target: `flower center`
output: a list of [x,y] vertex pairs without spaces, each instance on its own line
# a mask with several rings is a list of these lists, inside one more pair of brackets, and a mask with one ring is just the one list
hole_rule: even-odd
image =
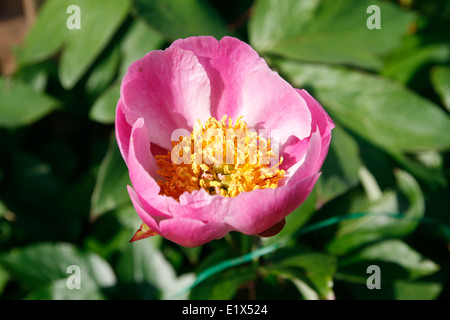
[[173,149],[166,155],[159,155],[155,156],[156,161],[159,168],[158,172],[164,179],[157,182],[161,188],[160,194],[170,196],[178,200],[181,194],[186,191],[191,192],[202,188],[212,195],[219,195],[227,197],[234,197],[243,192],[247,192],[257,189],[276,188],[285,175],[285,171],[278,168],[283,159],[278,159],[278,155],[272,150],[270,139],[257,134],[254,130],[249,129],[240,116],[234,125],[232,119],[224,116],[220,122],[211,116],[203,126],[199,120],[197,125],[189,136],[180,136],[178,141],[172,141]]

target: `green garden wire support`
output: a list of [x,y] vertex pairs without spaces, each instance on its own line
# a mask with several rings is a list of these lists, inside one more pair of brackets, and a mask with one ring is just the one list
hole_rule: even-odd
[[388,213],[384,214],[376,213],[364,213],[358,212],[336,216],[311,224],[301,228],[290,238],[255,250],[241,256],[225,260],[210,267],[199,273],[193,283],[183,289],[173,296],[173,298],[177,298],[193,289],[193,288],[213,275],[226,269],[247,263],[255,259],[273,252],[283,247],[288,243],[290,239],[337,224],[343,221],[348,220],[356,219],[369,216],[382,216],[382,215],[397,219],[415,220],[419,222],[433,223],[431,224],[439,223],[442,232],[450,242],[450,227],[444,225],[433,219],[425,217],[419,218],[415,218],[407,217],[400,213]]

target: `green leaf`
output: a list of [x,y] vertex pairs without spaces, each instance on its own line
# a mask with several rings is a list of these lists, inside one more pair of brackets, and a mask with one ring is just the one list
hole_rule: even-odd
[[117,45],[105,53],[105,55],[100,57],[99,62],[95,65],[93,70],[90,74],[86,82],[85,89],[89,95],[95,96],[99,94],[105,90],[111,83],[115,79],[120,60],[120,52]]
[[359,171],[359,175],[360,177],[361,183],[365,191],[367,198],[370,200],[376,201],[382,197],[382,192],[375,178],[371,173],[366,167],[361,167]]
[[120,97],[120,83],[116,82],[103,92],[95,102],[90,111],[89,116],[90,119],[104,124],[113,124],[115,120],[115,114],[118,101]]
[[117,254],[118,251],[122,251],[129,246],[129,242],[142,222],[135,209],[130,202],[130,204],[110,211],[100,216],[93,221],[92,222],[89,235],[84,239],[84,246],[88,249],[100,255],[108,261]]
[[403,225],[399,224],[400,228],[402,226],[410,230],[403,230],[407,232],[412,232],[420,222],[420,219],[424,216],[425,212],[425,200],[421,189],[419,185],[412,175],[411,175],[405,171],[400,170],[396,170],[395,173],[397,184],[401,192],[407,199],[409,206],[404,212],[405,217],[411,220]]
[[[136,20],[132,25],[119,46],[119,50],[121,58],[119,74],[119,79],[121,79],[125,74],[129,66],[135,61],[144,57],[150,51],[158,49],[162,43],[162,37],[158,34],[142,21]],[[90,119],[104,124],[114,124],[116,108],[120,95],[120,81],[116,81],[98,97],[90,111],[89,115]]]
[[427,281],[414,281],[398,280],[393,283],[394,292],[397,300],[435,300],[443,289],[442,283]]
[[82,252],[73,245],[66,243],[40,243],[14,249],[0,255],[0,264],[4,269],[8,271],[12,278],[16,279],[20,284],[26,288],[36,289],[41,286],[49,285],[54,281],[68,278],[72,274],[67,272],[68,267],[72,265],[80,266],[80,273],[81,287],[91,288],[94,286],[100,288],[105,288],[113,286],[116,281],[115,275],[109,264],[104,260],[95,254],[88,252]]
[[[260,0],[256,4],[249,28],[250,43],[258,50],[263,53],[269,53],[299,60],[353,65],[371,69],[380,69],[382,65],[380,57],[395,48],[405,34],[409,24],[414,20],[414,14],[401,10],[395,4],[365,0],[356,1],[344,0],[309,0],[305,1],[289,0],[284,1],[270,0]],[[381,13],[381,29],[369,30],[366,25],[366,21],[371,15],[366,13],[367,8],[374,4],[379,5]]]
[[327,245],[327,250],[335,254],[343,254],[364,244],[388,237],[401,237],[413,232],[418,225],[425,212],[423,194],[416,180],[406,172],[398,170],[395,173],[399,189],[408,201],[408,208],[399,217],[392,217],[388,215],[399,212],[406,205],[400,202],[397,194],[392,191],[386,191],[380,198],[373,200],[368,200],[362,203],[357,204],[351,211],[368,213],[368,215],[360,218],[344,221],[340,223],[334,238]]
[[[214,248],[212,252],[201,260],[196,276],[195,281],[179,291],[178,295],[190,291],[189,299],[231,299],[235,294],[239,287],[244,283],[253,280],[256,276],[256,264],[248,265],[249,262],[253,261],[260,256],[261,250],[267,250],[264,248],[252,251],[242,256],[236,257],[230,247],[221,245],[217,243],[219,245]],[[238,247],[247,252],[244,248],[246,247],[245,241],[251,237],[238,235],[241,241]],[[231,240],[231,235],[227,235],[227,239]]]
[[304,64],[287,61],[280,64],[281,69],[297,87],[312,88],[315,96],[330,114],[332,118],[360,136],[388,152],[397,153],[401,151],[414,151],[432,148],[433,149],[446,150],[450,148],[450,135],[447,130],[450,126],[450,116],[433,103],[409,90],[402,85],[389,79],[350,70],[340,67],[332,67],[321,65]]
[[[415,279],[435,273],[440,268],[437,264],[430,260],[425,258],[419,253],[402,241],[397,239],[392,239],[383,241],[367,246],[355,253],[343,259],[340,263],[341,266],[347,266],[356,263],[365,262],[369,261],[374,263],[383,262],[397,265],[407,271],[408,275],[408,279]],[[380,266],[381,271],[384,269]]]
[[104,2],[85,0],[78,0],[77,4],[80,8],[82,17],[80,30],[68,30],[68,39],[63,53],[61,59],[59,74],[61,82],[65,88],[72,88],[82,76],[107,44],[127,15],[130,4],[128,0],[112,0]]
[[25,41],[25,46],[18,52],[19,64],[22,65],[29,64],[48,59],[58,51],[63,45],[66,39],[68,31],[67,30],[66,21],[69,16],[66,12],[66,10],[69,4],[66,2],[54,0],[45,1],[39,11],[37,19],[27,35]]
[[3,201],[0,200],[0,219],[4,217],[7,213],[8,212],[8,208],[6,206],[3,202]]
[[67,139],[61,145],[57,140],[63,137],[52,137],[51,130],[48,136],[36,135],[36,130],[27,131],[32,133],[34,154],[25,150],[16,148],[11,153],[11,162],[15,165],[8,170],[11,177],[4,199],[8,206],[19,218],[14,223],[14,236],[18,235],[23,242],[30,238],[32,242],[41,241],[75,241],[79,239],[82,221],[79,217],[85,217],[86,212],[89,208],[89,191],[92,187],[93,181],[89,176],[80,176],[68,183],[64,176],[66,167],[71,171],[71,165],[78,165],[72,161],[74,154]]
[[188,299],[195,300],[229,300],[233,298],[238,290],[242,285],[255,279],[257,275],[256,268],[251,266],[245,266],[226,270],[219,274],[215,274],[208,279],[193,288]]
[[437,93],[439,94],[444,105],[450,113],[450,67],[443,67],[439,66],[441,67],[436,67],[432,70],[431,77],[434,86]]
[[301,227],[309,220],[314,213],[316,208],[317,198],[317,192],[315,188],[313,190],[306,200],[293,212],[286,217],[286,224],[282,230],[276,235],[268,238],[262,238],[265,246],[271,245],[275,243],[282,243],[291,239],[300,227]]
[[[171,264],[167,260],[155,243],[161,239],[154,237],[147,239],[130,243],[126,250],[119,257],[117,268],[117,272],[121,281],[130,284],[140,285],[145,284],[156,288],[160,293],[162,299],[172,298],[175,294],[194,280],[192,274],[185,274],[179,277],[177,275]],[[175,297],[179,299],[184,297]]]
[[376,265],[380,268],[380,290],[369,290],[366,283],[372,273],[366,273],[368,266],[373,265],[374,262],[368,261],[361,261],[345,268],[337,273],[336,278],[343,280],[340,284],[345,286],[348,292],[352,292],[354,298],[361,300],[375,299],[388,300],[433,300],[438,298],[443,288],[442,280],[436,280],[434,275],[412,280],[408,278],[408,272],[400,266],[394,263],[381,261],[375,261]]
[[408,37],[406,40],[404,45],[394,52],[392,56],[389,57],[380,73],[382,75],[396,80],[403,83],[408,83],[419,70],[425,65],[433,63],[442,63],[448,60],[450,53],[450,45],[442,43],[426,45],[423,45],[419,37]]
[[[113,0],[104,2],[85,0],[78,0],[74,3],[69,3],[62,1],[52,0],[46,2],[39,14],[36,22],[26,40],[26,44],[19,56],[22,65],[31,63],[49,58],[63,47],[59,69],[59,77],[64,88],[68,89],[72,88],[85,73],[108,43],[127,15],[130,4],[129,0]],[[76,4],[80,9],[80,29],[69,29],[66,23],[71,14],[65,12],[70,4]]]
[[288,248],[290,249],[281,249],[273,254],[270,258],[268,265],[268,271],[274,273],[292,280],[299,279],[307,284],[307,286],[314,289],[319,295],[321,297],[328,299],[334,299],[334,294],[332,289],[334,273],[335,273],[337,266],[337,261],[335,257],[327,254],[313,252],[303,253],[299,253],[298,249]]
[[229,34],[225,24],[220,16],[208,2],[203,0],[156,0],[152,1],[140,0],[133,0],[137,13],[144,18],[147,23],[163,35],[170,40],[175,40],[179,38],[184,38],[192,36],[206,35],[210,35],[219,39],[228,34]]
[[131,183],[129,181],[128,169],[119,150],[114,134],[112,133],[108,150],[100,166],[91,200],[91,217],[95,217],[108,211],[116,208],[129,202],[129,197],[126,189],[126,185]]
[[301,33],[303,29],[307,28],[308,24],[312,23],[316,16],[316,12],[320,4],[321,0],[296,1],[291,0],[280,2],[268,0],[259,0],[255,2],[253,14],[249,24],[249,33],[250,43],[258,50],[262,52],[267,52],[274,48],[279,41],[286,38],[293,38]]
[[45,94],[34,91],[27,85],[21,82],[9,79],[0,78],[0,126],[9,127],[17,127],[30,124],[45,116],[53,110],[58,104],[57,100]]
[[9,279],[9,274],[4,269],[0,267],[0,298],[2,295],[2,293]]
[[113,215],[114,215],[115,219],[117,219],[120,224],[120,228],[123,229],[127,229],[132,231],[131,237],[135,232],[136,232],[137,228],[141,225],[142,221],[140,218],[131,202],[130,202],[128,206],[121,207],[114,211]]
[[15,72],[14,77],[15,80],[26,84],[36,92],[44,92],[48,84],[49,76],[54,75],[57,73],[56,67],[53,63],[49,61],[38,63],[33,64],[23,67]]
[[144,57],[149,52],[160,48],[163,42],[163,38],[155,31],[144,22],[139,19],[136,19],[125,36],[120,45],[120,49],[122,57],[121,66],[119,76],[123,78],[129,66],[135,61]]
[[[394,151],[390,151],[389,153],[396,161],[401,167],[409,172],[422,181],[428,184],[429,188],[435,188],[440,185],[441,186],[445,186],[447,183],[446,177],[439,168],[432,168],[428,165],[424,165],[422,161],[420,162],[402,153]],[[431,149],[421,151],[416,152],[412,153],[419,157],[420,155],[428,152],[426,151],[434,152],[438,151]]]
[[91,283],[89,283],[89,287],[82,286],[81,289],[68,289],[67,284],[67,280],[62,279],[60,280],[56,280],[47,285],[42,286],[26,295],[25,300],[104,300],[105,296],[100,289]]
[[295,277],[290,278],[290,279],[301,294],[304,298],[306,300],[319,300],[320,298],[317,292],[309,285],[304,281],[294,276]]
[[[11,224],[9,221],[13,220],[15,217],[14,213],[11,212],[1,200],[0,201],[0,248],[3,242],[4,243],[8,241],[11,236],[12,232],[12,229]],[[0,295],[1,293],[1,285],[2,271],[0,267],[0,269]]]
[[337,126],[333,129],[331,142],[328,154],[322,167],[322,175],[318,181],[319,189],[319,202],[322,204],[342,194],[351,188],[356,186],[359,181],[358,174],[358,170],[362,165],[359,153],[359,147],[355,140],[339,126]]

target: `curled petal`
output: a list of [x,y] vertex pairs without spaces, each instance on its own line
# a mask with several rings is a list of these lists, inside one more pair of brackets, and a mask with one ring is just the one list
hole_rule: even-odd
[[[156,161],[153,156],[150,149],[150,144],[146,126],[143,118],[139,118],[134,124],[131,135],[128,159],[128,164],[130,179],[145,208],[154,214],[159,217],[169,217],[170,214],[167,208],[169,202],[178,203],[175,199],[172,198],[159,196],[160,188],[155,179],[160,179],[157,169]],[[152,229],[154,228],[149,225]]]
[[326,136],[331,133],[331,131],[335,126],[333,121],[324,109],[306,90],[302,89],[295,89],[305,101],[308,106],[312,116],[312,129],[318,127],[322,136]]
[[305,90],[296,89],[296,91],[305,101],[311,113],[312,121],[311,136],[306,139],[301,140],[291,137],[282,149],[282,154],[284,161],[281,168],[287,171],[291,179],[294,175],[296,179],[301,179],[309,175],[313,172],[319,171],[327,155],[331,139],[331,131],[334,127],[334,123],[319,103]]
[[123,112],[123,103],[121,99],[119,99],[118,104],[116,110],[116,115],[115,128],[116,138],[121,154],[127,164],[129,146],[131,134],[132,127],[126,120],[125,115]]

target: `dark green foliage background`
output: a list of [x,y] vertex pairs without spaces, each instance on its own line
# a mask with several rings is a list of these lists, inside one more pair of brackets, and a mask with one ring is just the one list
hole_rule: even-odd
[[[450,5],[449,1],[256,0],[233,1],[205,0],[49,0],[44,3],[23,47],[17,49],[19,68],[12,77],[0,79],[0,298],[5,299],[158,299],[175,298],[210,299],[450,299],[450,236]],[[114,116],[121,80],[129,64],[151,50],[166,48],[173,40],[193,35],[235,36],[251,44],[275,70],[295,87],[309,90],[331,115],[336,124],[329,153],[319,183],[305,203],[288,217],[285,229],[273,238],[261,239],[234,233],[198,248],[186,249],[159,237],[128,243],[140,223],[127,195],[128,173],[114,139]],[[72,3],[81,8],[81,30],[66,29],[67,8]],[[381,8],[381,29],[368,30],[366,8],[373,3]],[[66,285],[69,265],[79,265],[81,270],[81,290],[69,290]],[[378,265],[381,270],[381,290],[369,290],[366,285],[369,265]],[[232,267],[232,259],[265,248],[271,252]],[[220,272],[210,272],[218,264],[226,267]],[[200,273],[203,281],[190,287]]]

